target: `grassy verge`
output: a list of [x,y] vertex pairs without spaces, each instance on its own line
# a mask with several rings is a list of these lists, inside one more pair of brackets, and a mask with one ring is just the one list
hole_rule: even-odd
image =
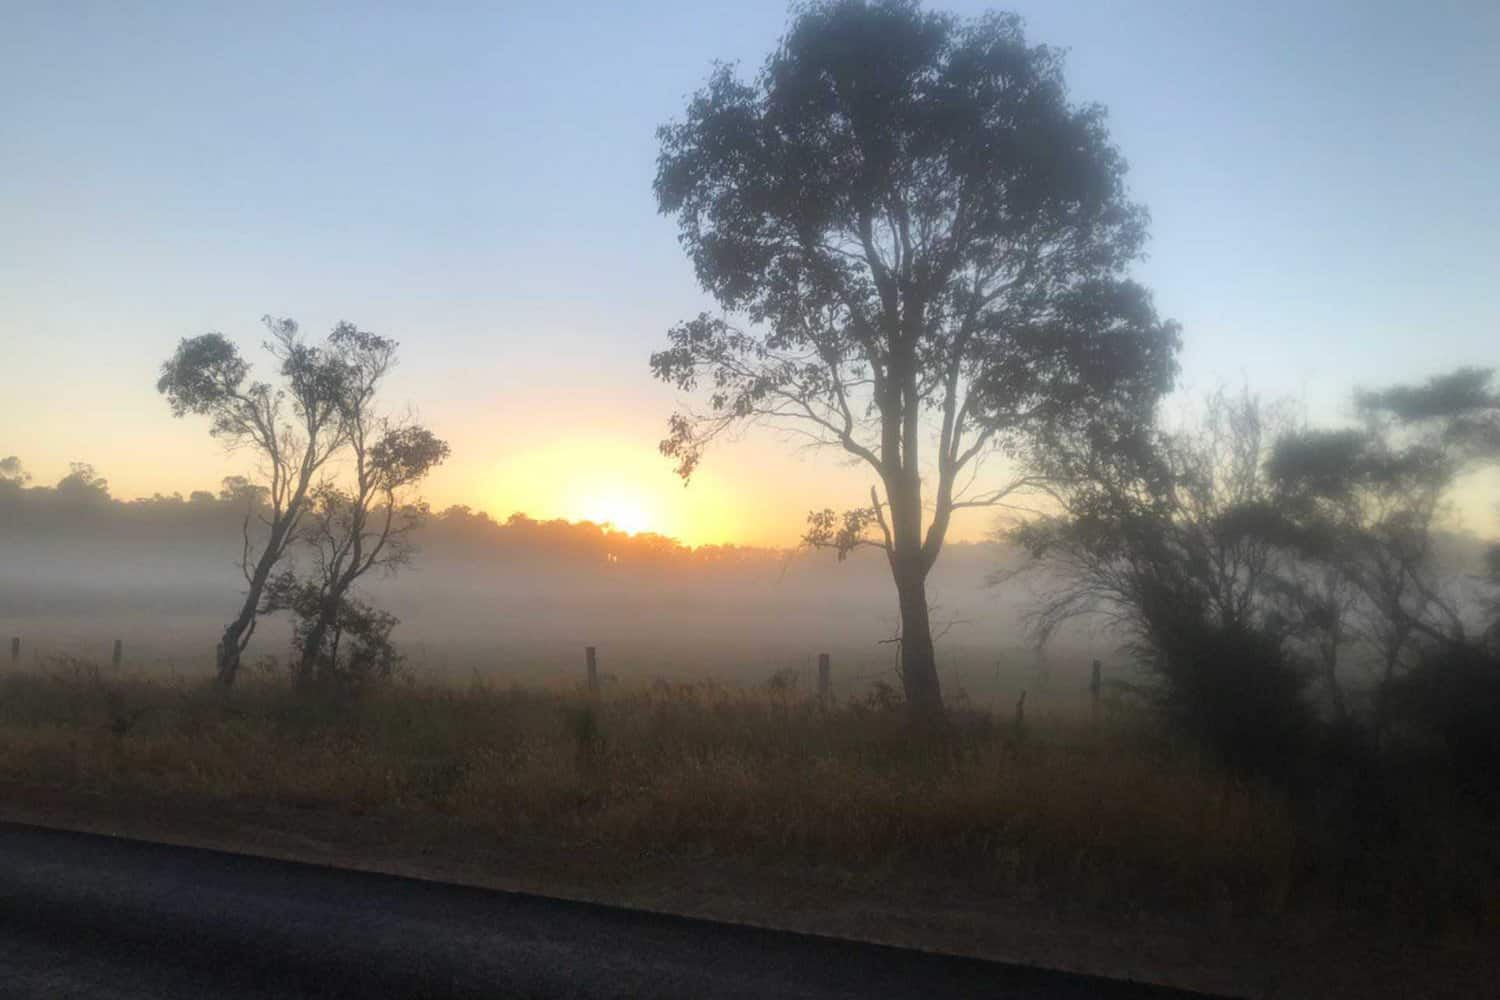
[[1002,905],[1058,921],[1107,926],[1166,920],[1212,928],[1215,941],[1292,926],[1315,939],[1348,934],[1438,948],[1497,939],[1500,898],[1491,829],[1429,781],[1401,785],[1399,808],[1375,808],[1337,783],[1299,794],[1229,777],[1157,731],[1145,717],[1117,712],[1096,725],[1043,717],[1022,728],[981,713],[957,713],[943,737],[915,744],[894,709],[850,704],[825,712],[789,693],[686,684],[611,692],[597,704],[568,691],[398,685],[343,703],[293,696],[283,684],[253,679],[227,697],[200,684],[104,676],[88,665],[56,662],[47,670],[0,679],[0,778],[13,798],[63,796],[119,811],[128,802],[181,816],[266,816],[327,831],[364,825],[391,840],[439,830],[422,851],[493,851],[507,845],[551,866],[562,883],[588,887],[570,865],[713,871],[721,893],[753,898],[748,881],[862,890],[863,905],[883,892],[885,913]]

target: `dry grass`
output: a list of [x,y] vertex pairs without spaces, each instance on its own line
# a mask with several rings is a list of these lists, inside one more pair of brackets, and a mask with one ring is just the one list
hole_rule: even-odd
[[1431,927],[1453,919],[1497,927],[1493,870],[1476,868],[1462,831],[1432,816],[1415,841],[1397,839],[1372,873],[1364,844],[1357,865],[1340,818],[1300,807],[1279,790],[1230,778],[1154,732],[1145,719],[1117,713],[1098,726],[1041,718],[1024,730],[981,713],[957,714],[943,737],[916,744],[895,711],[851,704],[825,713],[791,693],[684,684],[612,692],[595,704],[575,692],[401,684],[344,704],[294,697],[281,683],[251,678],[227,698],[202,684],[104,676],[85,664],[58,662],[46,671],[0,679],[0,780],[121,795],[147,793],[201,805],[261,803],[466,824],[498,837],[613,846],[658,856],[721,856],[862,872],[953,877],[1013,898],[1067,899],[1070,905],[1251,917],[1356,904],[1387,916],[1393,907]]

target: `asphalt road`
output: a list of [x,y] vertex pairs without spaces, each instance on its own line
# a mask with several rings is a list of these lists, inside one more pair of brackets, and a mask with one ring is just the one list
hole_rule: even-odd
[[0,993],[7,997],[498,997],[830,997],[1185,998],[1191,994],[1043,970],[566,901],[12,824],[0,824]]

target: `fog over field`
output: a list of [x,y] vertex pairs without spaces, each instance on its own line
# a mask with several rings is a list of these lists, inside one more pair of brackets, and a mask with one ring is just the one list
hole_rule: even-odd
[[[596,524],[536,521],[519,514],[501,523],[462,507],[432,515],[418,533],[414,562],[393,575],[370,580],[367,596],[402,619],[394,635],[412,670],[432,676],[568,683],[580,677],[584,645],[597,645],[602,671],[623,681],[712,679],[757,684],[790,667],[810,685],[818,652],[832,653],[839,694],[859,695],[880,678],[892,683],[898,615],[883,554],[860,548],[841,563],[832,552],[733,547],[686,548],[658,535],[627,535]],[[126,668],[208,675],[217,637],[244,590],[238,564],[245,503],[229,491],[124,502],[110,497],[106,483],[91,471],[52,488],[9,485],[0,492],[0,634],[22,636],[24,661],[63,655],[107,662],[113,638],[124,640]],[[1042,697],[1051,687],[1076,696],[1093,656],[1110,658],[1118,638],[1081,632],[1063,639],[1043,658],[1028,648],[1023,626],[1031,584],[988,585],[987,577],[1018,559],[1004,544],[952,544],[934,573],[931,596],[943,670],[955,695],[960,688],[976,699],[1010,698],[1023,687]],[[285,662],[290,644],[291,621],[279,614],[261,621],[247,653],[247,663],[274,656]]]

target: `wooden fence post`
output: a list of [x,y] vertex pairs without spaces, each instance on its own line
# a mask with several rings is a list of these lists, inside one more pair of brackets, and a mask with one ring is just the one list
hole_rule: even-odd
[[817,684],[818,700],[820,707],[825,709],[831,704],[831,658],[829,653],[819,653],[818,658],[818,673]]
[[1089,688],[1091,699],[1091,712],[1093,720],[1097,722],[1099,716],[1102,681],[1101,673],[1102,669],[1100,660],[1094,659],[1092,663],[1092,672]]
[[19,669],[21,642],[21,636],[12,636],[10,643],[10,651],[11,665],[13,669]]
[[596,646],[586,646],[586,665],[587,689],[590,696],[597,696],[599,687],[596,650]]
[[112,655],[112,667],[118,669],[121,665],[123,654],[123,641],[118,638],[114,640]]

